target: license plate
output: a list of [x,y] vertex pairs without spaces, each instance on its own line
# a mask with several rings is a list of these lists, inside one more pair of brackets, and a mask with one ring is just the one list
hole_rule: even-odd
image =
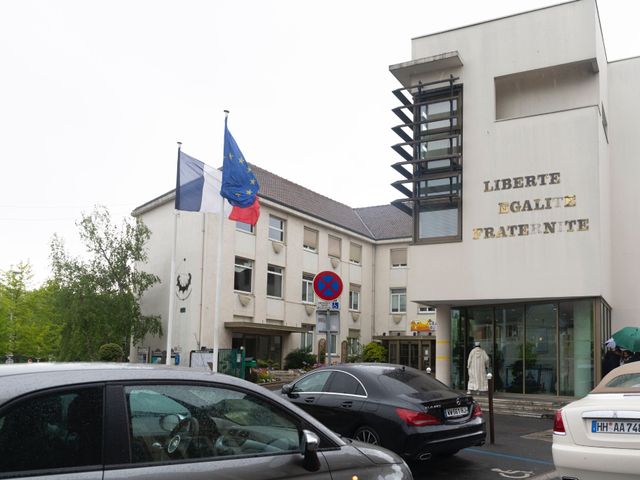
[[620,420],[616,421],[602,420],[591,420],[591,433],[608,433],[631,434],[635,434],[640,435],[640,421],[626,421]]
[[450,418],[463,416],[468,414],[468,407],[464,406],[465,407],[458,407],[446,409],[445,412],[446,417]]

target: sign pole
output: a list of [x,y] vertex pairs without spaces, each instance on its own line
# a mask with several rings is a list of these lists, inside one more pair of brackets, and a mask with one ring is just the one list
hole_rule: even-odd
[[[343,284],[341,279],[336,273],[329,271],[324,271],[317,274],[314,278],[313,286],[315,294],[321,299],[330,301],[336,299],[341,295],[343,288]],[[323,327],[326,334],[326,351],[327,365],[331,365],[331,349],[332,351],[331,337],[332,331],[336,330],[336,337],[340,330],[339,302],[334,302],[337,306],[335,307],[338,311],[336,325],[332,320],[331,312],[334,307],[323,306],[322,310],[326,312],[325,320]],[[318,333],[322,333],[318,319],[321,317],[317,312]],[[320,310],[320,305],[317,309]]]
[[490,443],[492,446],[495,442],[494,420],[493,401],[493,377],[491,373],[487,373],[488,385],[488,401],[489,415],[490,437]]

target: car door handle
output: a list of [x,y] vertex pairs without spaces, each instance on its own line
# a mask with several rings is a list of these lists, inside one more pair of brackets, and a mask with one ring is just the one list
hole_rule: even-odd
[[313,403],[315,401],[315,397],[307,397],[303,400],[307,403]]
[[351,408],[353,406],[353,402],[351,401],[345,401],[341,403],[341,406],[347,408]]

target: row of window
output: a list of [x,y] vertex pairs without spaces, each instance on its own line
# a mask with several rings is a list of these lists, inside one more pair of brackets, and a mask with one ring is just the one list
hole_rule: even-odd
[[[400,167],[405,178],[393,184],[408,198],[396,202],[404,210],[413,216],[414,230],[414,241],[418,243],[435,243],[461,241],[462,192],[462,86],[454,84],[456,79],[452,77],[446,81],[430,84],[428,91],[421,87],[417,89],[411,88],[406,93],[410,96],[403,99],[403,108],[408,110],[401,117],[405,123],[394,129],[404,141],[392,147],[402,156],[402,160],[393,167]],[[402,88],[393,92],[399,95],[405,95]]]
[[[252,293],[252,283],[253,261],[240,257],[235,257],[234,286],[235,291]],[[277,298],[283,298],[283,286],[284,268],[279,266],[269,264],[267,268],[267,296]],[[391,313],[406,313],[406,288],[392,288],[390,299]],[[315,303],[315,295],[313,287],[313,282],[315,275],[310,273],[303,273],[302,280],[302,288],[301,301],[304,303]],[[349,310],[360,311],[360,304],[361,286],[356,284],[349,284]],[[432,313],[433,308],[420,306],[418,313]]]
[[[253,261],[240,257],[235,257],[234,276],[234,290],[242,292],[252,293],[252,283]],[[267,297],[283,298],[283,286],[284,268],[282,267],[269,264],[267,268]],[[315,295],[313,285],[315,274],[307,273],[303,273],[302,280],[302,288],[301,301],[304,303],[315,303]],[[350,284],[349,289],[349,310],[360,311],[360,293],[361,289],[360,285]]]
[[[270,216],[269,240],[284,242],[285,220],[279,219],[278,217]],[[303,249],[312,252],[317,252],[319,231],[304,226]],[[390,258],[391,268],[407,267],[407,248],[400,249],[391,249],[390,254]],[[341,258],[341,239],[329,234],[328,237],[328,254],[330,257]],[[362,256],[362,246],[351,242],[350,249],[349,261],[356,264],[360,264]],[[254,233],[254,226],[241,222],[236,222],[236,229],[242,231],[249,233]]]
[[[270,215],[269,218],[269,225],[268,238],[273,241],[285,243],[286,234],[286,220]],[[318,252],[318,243],[319,231],[308,227],[304,227],[303,244],[303,249],[312,252]],[[342,244],[341,238],[332,235],[328,235],[328,255],[337,258],[341,258],[342,252],[341,244]],[[362,260],[362,246],[356,243],[350,242],[349,260],[351,263],[360,264]],[[254,226],[241,222],[236,222],[236,229],[242,231],[249,233],[254,233]]]

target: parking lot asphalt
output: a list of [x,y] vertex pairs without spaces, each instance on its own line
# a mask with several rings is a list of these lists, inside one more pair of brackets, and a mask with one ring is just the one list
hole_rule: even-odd
[[[545,419],[500,415],[494,415],[495,443],[491,446],[488,432],[485,446],[464,449],[451,457],[434,459],[412,467],[415,480],[427,479],[432,480],[446,479],[467,480],[489,480],[512,479],[547,480],[556,479],[551,453],[553,420]],[[488,424],[488,415],[485,411],[485,418]]]

